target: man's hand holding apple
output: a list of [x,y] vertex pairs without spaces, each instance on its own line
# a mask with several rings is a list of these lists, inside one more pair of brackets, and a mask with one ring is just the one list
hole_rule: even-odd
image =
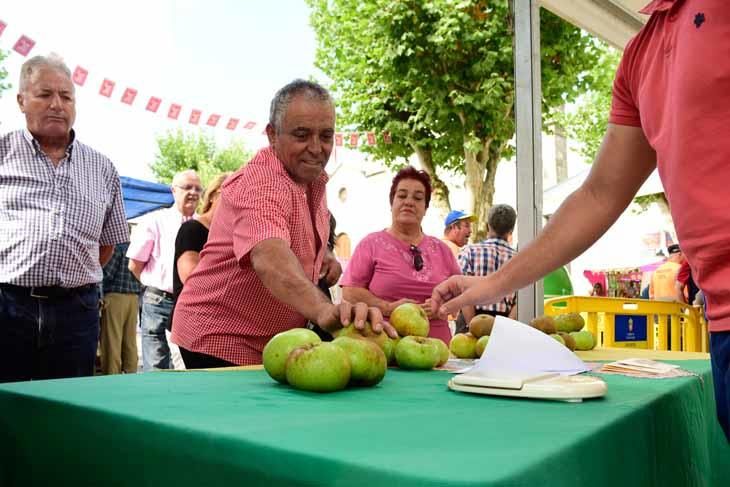
[[370,323],[373,331],[377,333],[383,332],[392,338],[397,338],[398,334],[392,326],[383,320],[383,316],[380,310],[376,307],[369,307],[367,304],[360,302],[353,304],[345,300],[338,304],[330,304],[323,306],[317,316],[317,324],[324,329],[331,332],[353,323],[355,328],[364,332],[366,327],[366,321]]

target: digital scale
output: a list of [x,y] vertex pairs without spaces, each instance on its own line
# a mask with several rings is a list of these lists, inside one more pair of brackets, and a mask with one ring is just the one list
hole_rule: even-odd
[[556,373],[495,375],[487,375],[483,373],[464,373],[453,377],[448,383],[448,387],[455,391],[487,395],[515,397],[573,402],[580,402],[584,399],[603,397],[607,391],[607,384],[601,379],[593,376],[583,375],[571,375],[567,376]]

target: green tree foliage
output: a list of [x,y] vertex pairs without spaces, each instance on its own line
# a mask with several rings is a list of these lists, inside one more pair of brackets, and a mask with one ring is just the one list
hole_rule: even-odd
[[592,80],[589,90],[578,97],[572,109],[564,113],[552,112],[553,118],[547,123],[551,125],[558,124],[563,127],[567,136],[581,144],[578,148],[578,152],[582,155],[587,162],[592,163],[597,153],[606,130],[611,101],[611,95],[614,76],[622,53],[598,40],[594,40],[600,53],[599,61],[590,69],[588,74]]
[[188,133],[178,130],[157,138],[158,152],[156,159],[150,166],[158,181],[164,183],[170,183],[177,172],[188,169],[193,169],[197,171],[204,186],[212,179],[220,173],[228,171],[235,171],[245,164],[252,157],[253,153],[245,148],[244,144],[240,141],[235,141],[227,147],[222,149],[218,148],[213,138],[201,132],[193,133]]
[[[492,203],[497,164],[515,152],[511,142],[515,131],[514,112],[513,26],[508,0],[373,0],[354,2],[343,0],[306,0],[311,8],[311,22],[318,38],[317,65],[332,81],[332,89],[338,100],[341,128],[362,131],[390,132],[393,144],[384,144],[381,138],[376,145],[362,147],[393,168],[404,163],[404,159],[415,153],[423,169],[431,175],[434,183],[434,202],[443,209],[449,208],[448,189],[438,176],[445,170],[464,175],[472,212],[479,217],[477,238],[485,233],[487,211]],[[547,11],[541,10],[543,109],[548,114],[550,108],[573,100],[592,83],[588,70],[598,62],[599,52],[589,36]]]

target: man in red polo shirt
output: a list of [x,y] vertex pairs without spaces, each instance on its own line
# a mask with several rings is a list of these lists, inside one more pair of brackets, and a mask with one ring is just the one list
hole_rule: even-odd
[[328,178],[324,169],[333,147],[335,112],[329,93],[316,83],[297,80],[279,90],[272,101],[270,119],[266,129],[271,146],[258,152],[246,166],[230,177],[222,187],[221,200],[198,265],[188,279],[176,304],[172,334],[172,341],[179,345],[187,368],[258,364],[265,345],[274,334],[296,327],[303,327],[309,320],[330,332],[353,321],[356,327],[363,329],[365,319],[371,322],[375,331],[383,331],[395,338],[397,334],[390,325],[383,323],[380,311],[363,303],[333,305],[315,285],[322,276],[334,285],[342,270],[327,245],[330,221],[325,189]]
[[697,283],[706,296],[711,335],[711,351],[718,419],[730,439],[730,214],[727,203],[727,192],[730,187],[730,57],[730,11],[727,0],[654,0],[642,12],[651,16],[646,25],[627,45],[614,82],[612,107],[603,143],[585,183],[565,201],[538,237],[498,272],[483,278],[457,276],[436,287],[433,294],[434,305],[442,304],[441,313],[454,313],[463,306],[485,301],[493,302],[541,277],[579,255],[601,236],[626,208],[643,182],[657,166],[670,205],[679,240]]

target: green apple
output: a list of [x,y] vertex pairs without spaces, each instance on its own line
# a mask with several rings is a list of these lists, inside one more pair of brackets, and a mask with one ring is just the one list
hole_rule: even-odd
[[387,367],[387,360],[384,351],[374,343],[365,339],[359,339],[342,336],[335,339],[332,343],[338,346],[347,352],[351,367],[350,384],[358,386],[371,386],[375,385],[381,381],[385,375]]
[[332,343],[324,342],[320,343],[305,345],[295,349],[290,353],[286,366],[286,376],[287,382],[297,389],[315,392],[331,392],[344,389],[350,380],[351,372],[351,365],[347,353],[340,347]]
[[469,331],[474,337],[479,338],[486,335],[491,335],[491,334],[495,319],[496,318],[492,316],[487,314],[479,314],[474,316],[469,323]]
[[385,332],[376,333],[369,322],[365,322],[365,327],[361,330],[355,328],[354,323],[333,332],[333,336],[336,338],[341,336],[345,336],[355,338],[365,338],[375,343],[384,351],[385,344],[389,338]]
[[286,363],[288,356],[294,349],[303,345],[312,344],[321,342],[320,337],[314,332],[305,328],[295,328],[278,334],[271,338],[264,348],[262,356],[265,370],[272,378],[281,383],[286,383]]
[[395,355],[394,355],[396,344],[397,346],[397,341],[389,337],[384,343],[382,349],[385,354],[387,361],[388,365],[395,364]]
[[557,316],[554,319],[557,331],[562,332],[568,333],[582,330],[585,324],[585,321],[579,313],[565,313]]
[[401,337],[412,336],[418,336],[427,337],[429,333],[430,327],[428,316],[420,305],[412,303],[403,303],[397,307],[390,315],[389,322],[396,330]]
[[557,332],[555,321],[553,317],[544,315],[534,318],[530,323],[531,326],[547,334],[553,334]]
[[596,347],[596,342],[595,338],[592,333],[588,330],[582,330],[584,331],[571,332],[570,335],[574,338],[575,344],[575,348],[578,350],[591,350]]
[[481,358],[488,343],[489,339],[489,335],[484,335],[478,339],[475,346],[475,350],[476,356],[477,358]]
[[429,370],[436,366],[439,362],[441,357],[441,353],[437,344],[431,339],[425,337],[413,336],[407,336],[400,340],[395,349],[395,356],[399,367],[404,369]]
[[437,367],[444,365],[448,360],[450,356],[449,348],[441,339],[435,338],[429,338],[434,341],[439,349],[440,353],[440,358],[438,364],[437,362]]
[[477,338],[469,333],[459,333],[452,337],[449,348],[454,355],[459,358],[476,358],[476,348]]
[[558,333],[563,339],[565,346],[573,352],[576,348],[576,343],[574,338],[571,334],[564,332],[558,332]]
[[391,359],[390,357],[389,361],[389,365],[398,366],[397,361],[395,355],[395,351],[398,345],[402,339],[399,335],[398,337],[389,340],[391,341],[393,346]]

